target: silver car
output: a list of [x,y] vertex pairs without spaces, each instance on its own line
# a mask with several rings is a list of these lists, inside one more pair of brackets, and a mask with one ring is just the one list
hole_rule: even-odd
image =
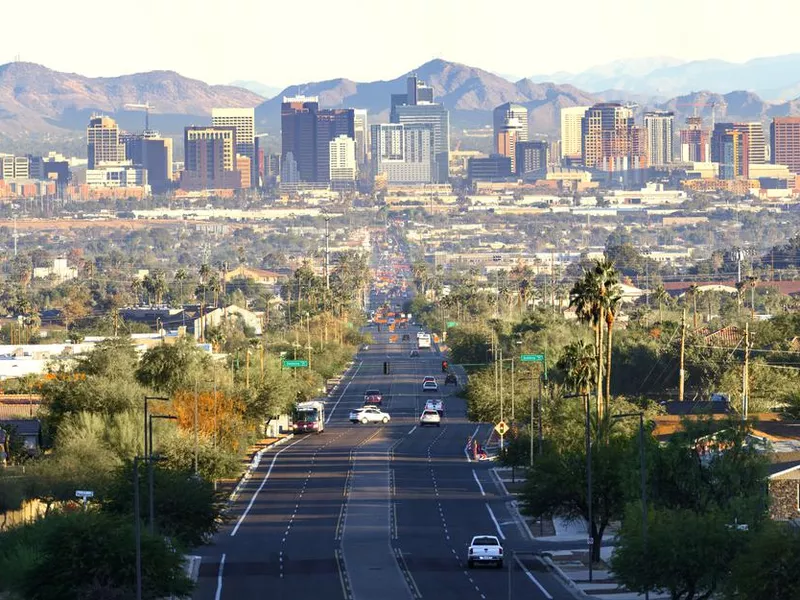
[[359,423],[363,424],[374,423],[381,423],[385,424],[389,422],[391,417],[388,413],[382,411],[376,406],[368,406],[351,411],[348,419],[353,423]]
[[420,417],[419,426],[423,427],[428,425],[440,427],[441,425],[441,415],[437,410],[433,409],[428,409],[426,408],[423,412]]

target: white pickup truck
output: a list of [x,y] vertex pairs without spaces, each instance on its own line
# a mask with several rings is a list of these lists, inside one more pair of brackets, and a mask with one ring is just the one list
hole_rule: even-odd
[[470,569],[477,563],[494,563],[498,569],[503,567],[503,549],[498,538],[490,535],[478,535],[473,538],[469,546],[468,551],[467,564]]

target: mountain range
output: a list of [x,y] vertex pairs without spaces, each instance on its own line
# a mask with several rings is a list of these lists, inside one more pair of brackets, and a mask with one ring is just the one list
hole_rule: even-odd
[[588,69],[579,73],[560,72],[531,76],[534,81],[552,81],[572,84],[591,93],[598,93],[607,90],[621,90],[665,98],[702,90],[723,93],[733,90],[747,90],[755,93],[765,100],[773,102],[783,102],[800,96],[800,53],[753,59],[744,63],[734,63],[716,59],[692,61],[685,61],[669,57],[654,57],[616,61]]
[[[319,96],[322,107],[351,107],[368,109],[372,123],[387,120],[391,94],[405,91],[405,75],[389,81],[357,82],[347,79],[335,79],[289,86],[268,99],[243,87],[209,85],[169,71],[159,71],[104,78],[92,78],[54,71],[32,63],[15,62],[0,66],[0,139],[13,140],[19,146],[36,137],[47,140],[81,137],[91,113],[100,112],[116,118],[124,130],[137,131],[144,127],[144,114],[124,108],[127,103],[151,103],[154,107],[150,117],[151,127],[172,135],[180,135],[185,125],[209,123],[211,107],[256,107],[257,130],[271,135],[278,134],[280,126],[280,104],[283,96],[306,95]],[[529,78],[513,82],[485,70],[435,58],[412,71],[434,88],[436,99],[451,111],[451,130],[459,138],[462,129],[489,126],[491,122],[491,109],[505,102],[515,102],[528,107],[532,132],[551,135],[559,131],[559,108],[615,100],[635,104],[637,113],[652,107],[676,111],[676,124],[694,113],[710,117],[712,102],[716,120],[767,120],[773,116],[799,114],[800,99],[784,102],[767,102],[754,92],[734,91],[723,94],[711,91],[702,91],[668,97],[654,96],[648,92],[623,86],[590,93],[569,83],[535,82]],[[606,77],[618,77],[620,73],[644,73],[655,63],[662,69],[678,68],[673,59],[658,59],[654,62],[641,61],[631,66],[617,65],[605,69]],[[257,81],[239,82],[255,88]]]

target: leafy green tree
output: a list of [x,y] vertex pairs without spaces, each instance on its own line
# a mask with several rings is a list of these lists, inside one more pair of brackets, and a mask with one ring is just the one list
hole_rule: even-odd
[[800,600],[800,589],[797,585],[797,578],[800,571],[800,533],[797,529],[782,523],[770,523],[754,534],[745,547],[732,563],[725,587],[725,597],[734,600],[771,600],[782,598],[789,600]]
[[136,377],[141,384],[162,392],[170,394],[180,388],[193,389],[197,381],[203,378],[205,372],[208,368],[210,359],[192,340],[182,339],[173,344],[164,344],[148,349],[141,358],[139,366],[136,372]]
[[[184,547],[189,548],[201,545],[206,538],[217,531],[222,514],[223,504],[220,497],[214,490],[212,483],[196,475],[191,470],[177,470],[167,469],[157,464],[154,468],[154,505],[156,518],[155,523],[159,532],[177,541]],[[110,513],[120,515],[130,515],[133,507],[133,465],[129,463],[117,470],[104,497],[103,508]],[[140,466],[140,497],[143,507],[149,505],[149,490],[147,477],[142,475],[147,472],[147,466]]]
[[641,593],[647,591],[666,590],[673,600],[704,600],[710,598],[718,591],[729,572],[736,552],[737,536],[741,535],[720,511],[700,513],[687,509],[656,508],[650,511],[648,518],[648,534],[646,547],[642,536],[641,509],[633,504],[626,514],[617,537],[618,544],[612,558],[611,567],[619,581],[629,589]]
[[[0,589],[30,600],[73,600],[123,598],[128,599],[135,586],[135,559],[134,528],[131,518],[92,511],[54,514],[44,519],[0,533]],[[183,557],[160,536],[150,534],[145,529],[142,533],[142,555],[143,599],[154,600],[170,596],[184,596],[190,593],[193,586],[183,570]]]

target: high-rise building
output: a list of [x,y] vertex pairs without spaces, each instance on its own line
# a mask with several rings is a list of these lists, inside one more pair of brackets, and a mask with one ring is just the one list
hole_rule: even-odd
[[475,157],[468,160],[467,176],[470,181],[482,181],[503,180],[511,178],[513,174],[511,167],[511,158],[499,155],[495,155],[488,157]]
[[342,134],[329,142],[329,178],[332,183],[339,182],[355,181],[357,173],[356,148],[356,143],[354,139],[344,134]]
[[240,178],[240,189],[249,189],[251,186],[253,165],[251,159],[246,156],[236,153],[236,170],[238,171]]
[[405,95],[399,94],[392,95],[392,108],[390,117],[391,123],[413,125],[431,125],[434,135],[434,157],[436,165],[434,176],[434,181],[438,183],[446,183],[449,179],[450,129],[449,120],[449,113],[444,106],[433,102],[432,88],[419,81],[413,74],[407,81],[407,91]]
[[513,126],[517,123],[515,118],[510,124],[509,128],[500,131],[495,137],[495,154],[506,157],[510,159],[512,172],[516,172],[516,149],[518,142],[519,130]]
[[665,166],[674,162],[674,142],[673,138],[674,124],[674,113],[666,111],[649,111],[644,113],[644,125],[646,130],[648,163],[652,166]]
[[729,180],[749,177],[750,153],[750,137],[747,128],[739,127],[732,123],[717,123],[712,134],[711,145],[711,161],[719,163],[719,178]]
[[632,151],[633,133],[633,115],[632,110],[617,103],[599,103],[589,108],[582,119],[581,131],[582,145],[582,159],[585,167],[609,171],[626,170],[630,168],[629,159]]
[[516,154],[515,158],[516,174],[523,176],[527,173],[534,171],[539,171],[544,169],[548,166],[549,160],[549,143],[545,141],[527,141],[516,143]]
[[708,131],[703,128],[702,117],[688,117],[686,120],[686,127],[680,131],[681,157],[681,162],[710,162],[710,157],[709,138]]
[[30,161],[27,156],[16,156],[9,154],[0,154],[0,179],[8,180],[13,179],[27,179],[31,177]]
[[770,132],[772,153],[771,154],[771,162],[776,164],[786,165],[791,173],[800,174],[800,117],[775,117],[771,124]]
[[[307,182],[316,182],[316,135],[317,113],[319,109],[319,102],[317,97],[299,97],[284,97],[281,109],[281,134],[282,148],[281,152],[282,182],[286,183]],[[297,180],[290,182],[284,180],[283,175],[284,170],[289,174],[296,173]],[[286,159],[291,154],[290,160]]]
[[590,107],[587,106],[566,107],[560,110],[561,152],[561,158],[577,160],[581,158],[582,154],[582,120],[586,112]]
[[516,141],[521,142],[528,141],[528,112],[526,108],[520,104],[510,103],[506,103],[496,107],[493,111],[493,129],[495,144],[495,149],[499,148],[498,138],[500,134],[512,128],[516,132]]
[[191,190],[216,189],[241,189],[241,174],[236,170],[235,137],[235,127],[203,127],[191,126],[184,129],[184,170],[181,179],[181,188]]
[[366,173],[368,169],[370,144],[369,137],[368,111],[365,109],[354,109],[354,121],[356,162],[360,171]]
[[320,182],[330,181],[330,165],[329,154],[330,142],[342,135],[346,136],[355,141],[355,122],[353,109],[323,109],[317,111],[316,118],[315,141],[316,147],[316,162],[315,177],[313,181]]
[[120,141],[120,132],[116,122],[111,118],[103,116],[94,116],[90,120],[87,130],[88,169],[92,170],[97,168],[102,163],[118,163],[126,160],[124,147]]
[[763,125],[759,122],[735,123],[726,122],[728,123],[716,123],[712,133],[711,144],[711,161],[722,163],[720,154],[722,146],[720,145],[727,135],[728,131],[734,130],[738,131],[744,135],[743,141],[747,146],[748,150],[746,160],[747,164],[763,164],[767,162],[767,155],[766,142],[763,129]]
[[173,138],[163,138],[157,132],[149,131],[142,134],[122,134],[121,139],[125,147],[126,156],[131,160],[134,166],[138,166],[146,170],[148,183],[156,194],[163,193],[170,188],[172,180],[173,146]]
[[[235,153],[246,157],[250,159],[252,165],[256,164],[255,131],[255,123],[254,108],[212,108],[212,125],[216,127],[234,127],[235,131]],[[252,169],[252,175],[257,175],[257,169]]]
[[434,157],[435,141],[434,127],[430,124],[401,124],[391,123],[371,125],[371,156],[374,176],[385,176],[388,183],[422,184],[435,182],[437,164]]

